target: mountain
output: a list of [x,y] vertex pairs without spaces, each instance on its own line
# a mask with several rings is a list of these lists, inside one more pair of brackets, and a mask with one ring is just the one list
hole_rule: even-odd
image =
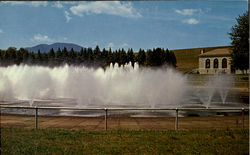
[[72,47],[74,50],[75,51],[80,51],[82,47],[83,48],[85,48],[76,44],[70,43],[54,43],[49,45],[47,44],[40,44],[32,47],[28,47],[24,48],[26,49],[31,52],[31,51],[38,52],[39,48],[40,50],[40,52],[49,52],[52,47],[55,50],[53,51],[57,51],[58,47],[59,48],[62,50],[65,46],[69,52],[69,49],[70,51]]

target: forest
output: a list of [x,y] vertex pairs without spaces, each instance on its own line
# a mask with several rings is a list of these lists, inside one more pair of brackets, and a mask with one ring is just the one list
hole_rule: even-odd
[[131,62],[133,65],[136,61],[140,66],[151,67],[155,67],[164,65],[168,65],[176,68],[176,62],[177,64],[176,58],[174,52],[167,50],[169,49],[160,48],[148,49],[145,51],[140,48],[138,52],[134,52],[132,48],[129,48],[127,51],[123,49],[113,50],[110,47],[107,51],[106,49],[100,50],[98,44],[93,50],[91,47],[87,48],[83,48],[79,51],[74,51],[73,47],[69,52],[65,46],[62,50],[59,48],[55,50],[53,48],[48,52],[42,52],[39,50],[36,52],[30,52],[23,48],[17,49],[14,47],[10,47],[6,50],[0,50],[0,66],[21,65],[19,64],[34,65],[54,67],[59,66],[64,64],[73,65],[84,65],[88,67],[101,67],[105,68],[107,66],[111,63],[118,63],[119,65],[123,65],[126,63]]

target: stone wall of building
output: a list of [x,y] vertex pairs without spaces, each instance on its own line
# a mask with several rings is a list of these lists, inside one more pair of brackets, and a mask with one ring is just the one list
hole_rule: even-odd
[[[231,69],[230,62],[231,58],[229,57],[200,57],[199,60],[199,73],[202,74],[215,74],[219,72],[219,73],[223,72],[229,74],[231,73]],[[222,59],[225,58],[227,59],[227,68],[222,68]],[[218,58],[216,59],[218,59],[218,68],[214,68],[214,59]],[[210,59],[210,68],[206,68],[205,66],[206,64],[206,60],[209,59]]]

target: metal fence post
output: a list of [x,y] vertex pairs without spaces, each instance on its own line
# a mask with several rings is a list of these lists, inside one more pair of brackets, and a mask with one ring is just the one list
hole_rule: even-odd
[[176,119],[175,126],[175,130],[178,130],[178,108],[176,108],[176,117],[175,121]]
[[37,122],[38,118],[38,109],[39,108],[35,107],[35,129],[37,129],[38,124],[38,120]]
[[107,115],[108,110],[109,109],[105,108],[105,130],[107,130],[107,120],[108,116]]
[[242,129],[244,129],[244,108],[242,108]]

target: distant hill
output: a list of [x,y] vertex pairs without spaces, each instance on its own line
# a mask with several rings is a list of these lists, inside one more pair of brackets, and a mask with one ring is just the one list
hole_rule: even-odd
[[215,47],[202,47],[198,48],[182,49],[175,49],[170,51],[173,51],[176,57],[177,61],[177,70],[182,71],[184,72],[194,70],[192,69],[197,69],[199,66],[199,55],[202,49],[206,52],[216,49],[220,48],[231,47],[229,46],[219,46]]
[[32,47],[28,47],[24,48],[31,52],[34,51],[34,52],[38,52],[39,48],[40,50],[40,52],[49,52],[52,47],[55,50],[53,51],[57,51],[58,47],[59,48],[62,50],[65,46],[69,52],[69,49],[70,51],[72,47],[74,50],[75,51],[80,51],[82,47],[83,48],[85,48],[76,44],[70,43],[54,43],[49,45],[47,44],[40,44]]

